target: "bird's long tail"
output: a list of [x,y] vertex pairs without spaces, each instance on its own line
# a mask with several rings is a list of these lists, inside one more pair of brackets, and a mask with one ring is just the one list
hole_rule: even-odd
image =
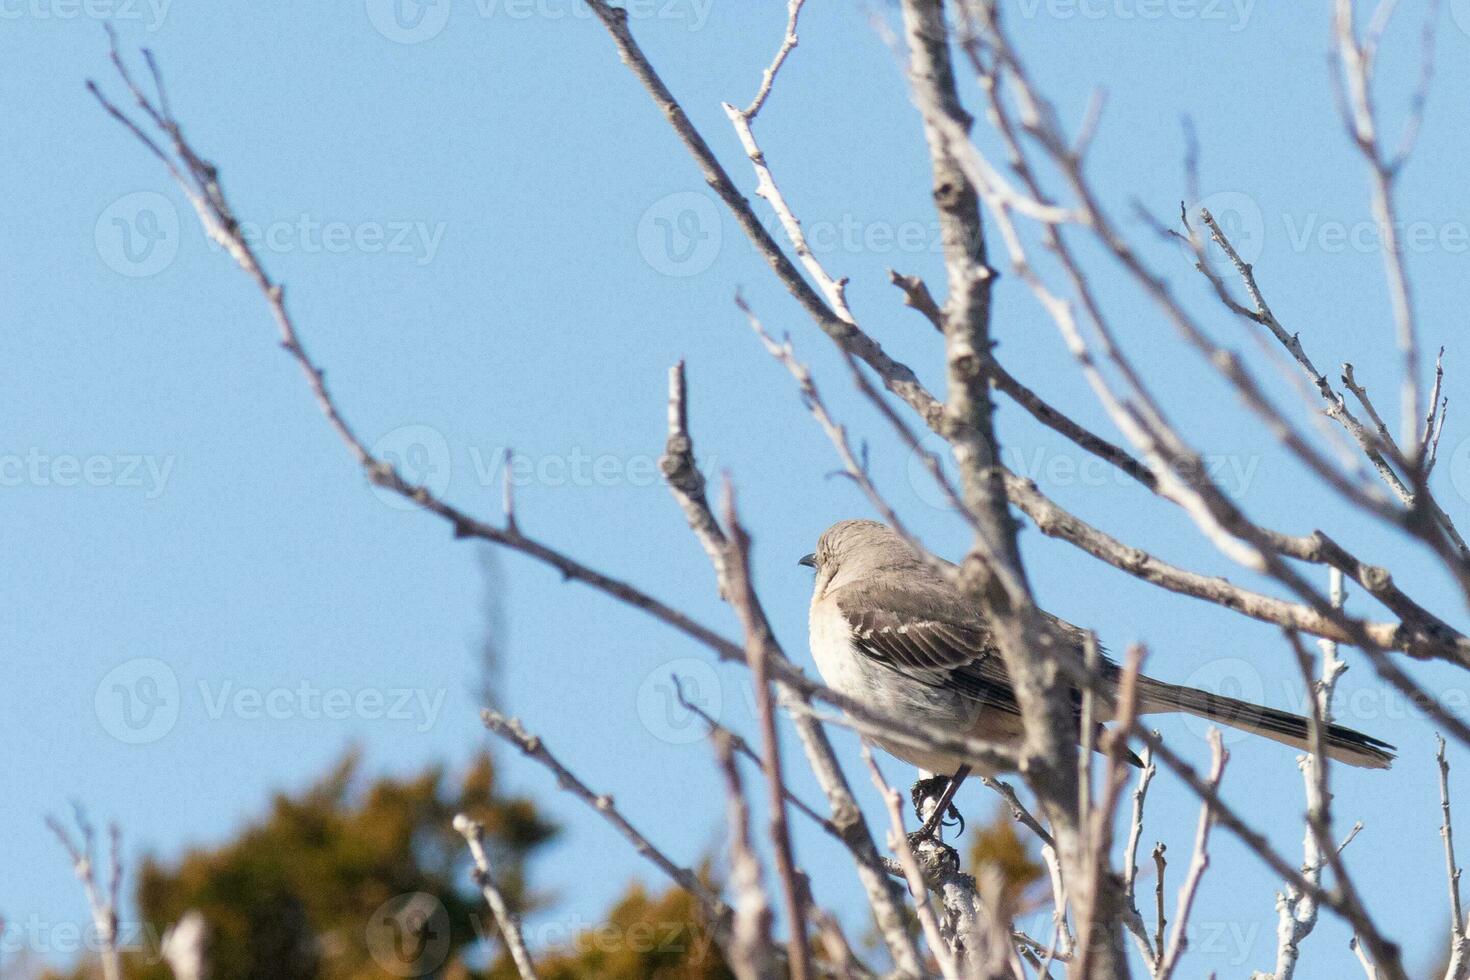
[[[1182,712],[1265,737],[1301,750],[1310,751],[1309,723],[1305,717],[1229,697],[1140,676],[1138,693],[1140,713]],[[1394,758],[1394,746],[1376,738],[1333,723],[1323,733],[1324,750],[1329,758],[1358,767],[1378,769],[1388,769]]]

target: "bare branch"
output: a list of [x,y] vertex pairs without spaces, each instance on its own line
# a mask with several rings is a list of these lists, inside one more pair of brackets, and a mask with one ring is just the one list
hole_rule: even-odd
[[[1137,940],[1140,951],[1148,965],[1151,975],[1157,968],[1157,961],[1162,952],[1161,948],[1150,944],[1146,926],[1137,906],[1136,885],[1138,870],[1138,851],[1143,832],[1143,815],[1148,789],[1157,771],[1157,766],[1152,762],[1152,751],[1146,748],[1142,758],[1143,763],[1132,796],[1129,836],[1125,850],[1123,889],[1128,913],[1125,923]],[[1162,861],[1162,850],[1157,855],[1157,860]]]
[[[1200,214],[1210,230],[1211,237],[1232,262],[1253,300],[1254,312],[1234,304],[1203,261],[1198,264],[1227,305],[1248,318],[1267,327],[1300,366],[1327,405],[1326,415],[1341,424],[1397,499],[1410,510],[1402,515],[1379,511],[1379,515],[1418,535],[1437,551],[1466,590],[1470,592],[1470,550],[1449,517],[1431,496],[1427,484],[1428,462],[1408,461],[1369,400],[1365,391],[1352,380],[1350,369],[1344,371],[1344,385],[1353,391],[1374,422],[1376,433],[1366,428],[1347,406],[1345,401],[1307,356],[1298,335],[1287,333],[1271,311],[1255,281],[1252,268],[1243,261],[1208,210]],[[1420,510],[1433,517],[1433,526],[1443,531],[1449,543],[1412,517]],[[1390,459],[1415,482],[1412,488],[1398,475]],[[1414,438],[1404,445],[1417,446]],[[1418,459],[1425,458],[1421,449]]]
[[1449,764],[1446,753],[1446,744],[1442,736],[1437,736],[1437,754],[1442,822],[1440,830],[1444,848],[1449,892],[1451,953],[1444,980],[1462,980],[1470,970],[1470,923],[1465,920],[1461,903],[1460,885],[1461,871],[1455,856],[1449,786]]
[[713,741],[726,788],[728,817],[731,875],[735,893],[735,908],[729,959],[732,970],[740,980],[765,980],[770,977],[771,912],[761,881],[760,863],[754,852],[749,831],[749,805],[745,797],[732,748],[728,740],[717,735]]
[[759,254],[766,259],[781,282],[817,324],[840,347],[867,363],[884,381],[885,386],[912,406],[931,426],[939,426],[943,408],[919,382],[912,370],[889,357],[878,343],[840,317],[808,283],[761,223],[743,193],[739,190],[645,56],[628,28],[626,11],[612,6],[604,0],[588,0],[588,5],[607,29],[622,59],[654,101],[698,165],[707,183],[726,205]]
[[[674,687],[676,699],[684,709],[697,716],[709,726],[711,735],[721,735],[728,740],[735,752],[745,757],[764,770],[765,762],[740,734],[721,724],[701,706],[688,698],[684,692],[683,681],[677,674],[670,674],[671,681]],[[831,820],[820,814],[788,788],[783,786],[785,798],[792,807],[805,815],[841,843],[841,834]]]
[[[661,462],[672,492],[714,565],[721,594],[731,602],[749,595],[752,600],[740,608],[745,622],[750,615],[764,648],[761,654],[762,670],[775,670],[783,707],[791,714],[811,766],[827,798],[834,817],[828,826],[851,853],[878,927],[901,974],[916,977],[920,972],[917,951],[867,826],[819,720],[811,714],[807,688],[791,682],[788,673],[795,670],[776,643],[748,581],[731,582],[731,542],[710,511],[702,480],[690,477],[699,473],[687,420],[687,396],[682,368],[677,365],[670,378],[669,448]],[[768,776],[773,770],[764,759],[761,766]]]
[[1367,955],[1359,938],[1355,936],[1349,940],[1349,948],[1353,951],[1365,973],[1367,980],[1379,980],[1379,971]]
[[72,862],[74,874],[82,885],[97,934],[99,958],[104,980],[123,980],[123,971],[120,951],[118,947],[118,905],[122,872],[120,852],[121,835],[116,823],[109,826],[110,857],[106,884],[99,884],[96,873],[95,832],[80,805],[73,804],[73,817],[81,840],[74,839],[60,821],[50,815],[46,819],[46,825],[62,845]]
[[[1156,976],[1158,980],[1169,980],[1187,943],[1186,933],[1188,920],[1201,879],[1209,864],[1208,839],[1215,820],[1211,805],[1206,804],[1202,809],[1190,863],[1184,883],[1180,889],[1175,919],[1167,948],[1163,951]],[[1212,757],[1209,785],[1217,791],[1229,753],[1224,748],[1218,729],[1211,728],[1209,735]]]
[[688,404],[684,362],[680,360],[669,370],[668,433],[665,451],[659,462],[661,471],[692,530],[713,565],[722,597],[727,594],[725,559],[726,541],[707,502],[705,478],[696,464],[688,421]]
[[[790,933],[788,960],[791,980],[804,980],[811,975],[810,955],[807,943],[804,889],[798,881],[788,826],[779,739],[770,687],[769,664],[783,655],[775,645],[773,634],[755,591],[750,570],[750,539],[738,520],[733,487],[727,484],[725,522],[728,529],[725,566],[729,571],[730,601],[740,618],[745,631],[747,660],[756,697],[763,749],[763,766],[768,784],[769,833],[789,918]],[[728,756],[733,751],[726,745],[722,752]]]
[[1396,446],[1391,439],[1379,440],[1366,429],[1323,373],[1319,371],[1305,350],[1298,334],[1288,332],[1275,316],[1256,281],[1253,267],[1243,260],[1212,214],[1206,209],[1201,209],[1200,216],[1208,230],[1212,241],[1225,253],[1244,286],[1254,309],[1246,309],[1230,299],[1223,286],[1208,270],[1208,265],[1203,260],[1197,266],[1212,282],[1221,298],[1239,314],[1267,328],[1293,358],[1327,405],[1326,414],[1345,429],[1398,499],[1406,505],[1412,501],[1412,493],[1382,456],[1384,448],[1396,453]]
[[[1112,465],[1142,484],[1152,492],[1157,491],[1157,480],[1144,464],[1115,444],[1091,431],[1047,402],[1013,376],[992,355],[987,358],[983,369],[992,386],[1005,394],[1042,424],[1062,435],[1084,450]],[[902,275],[890,269],[890,281],[904,292],[906,305],[918,310],[942,333],[944,328],[942,312],[935,302],[926,284],[918,276]]]
[[922,870],[905,833],[901,800],[897,791],[884,778],[868,744],[865,740],[862,746],[862,756],[870,771],[873,783],[881,795],[890,817],[889,848],[899,858],[920,924],[931,951],[938,963],[941,974],[948,980],[958,980],[960,974],[952,952],[940,932],[939,926],[928,896],[928,890]]
[[1155,888],[1156,922],[1154,937],[1155,963],[1163,957],[1165,949],[1165,930],[1166,926],[1165,903],[1165,873],[1167,865],[1166,854],[1166,845],[1160,841],[1155,844],[1151,854],[1155,864],[1156,877]]
[[1444,407],[1441,394],[1444,376],[1443,361],[1445,348],[1441,346],[1436,357],[1435,368],[1435,375],[1428,403],[1428,411],[1425,418],[1424,429],[1421,435],[1418,451],[1419,458],[1423,461],[1426,482],[1434,462],[1439,432],[1442,428],[1442,419],[1438,418]]
[[[1021,747],[1021,772],[1037,793],[1052,825],[1060,858],[1074,890],[1088,882],[1087,859],[1078,822],[1078,781],[1073,710],[1056,661],[1069,654],[1040,620],[1030,596],[1016,540],[1016,524],[1009,512],[994,428],[988,381],[982,368],[991,353],[990,304],[995,273],[988,263],[977,188],[995,188],[996,182],[966,166],[978,157],[967,135],[973,120],[960,103],[952,62],[943,0],[903,0],[901,4],[909,60],[908,73],[915,103],[922,115],[944,252],[948,294],[943,311],[948,390],[946,435],[959,468],[966,506],[979,524],[969,557],[962,566],[961,590],[985,611],[1020,704],[1025,731]],[[1116,941],[1118,909],[1090,894],[1074,894],[1074,900],[1091,910],[1095,926],[1081,940],[1096,947],[1098,977],[1124,976],[1128,971]]]
[[464,837],[470,850],[474,866],[473,878],[497,923],[508,951],[522,980],[538,980],[535,968],[521,932],[518,918],[512,914],[503,894],[496,883],[485,846],[483,825],[461,813],[454,817],[453,828]]
[[[1302,875],[1312,884],[1320,887],[1323,867],[1329,863],[1331,824],[1328,778],[1329,759],[1322,750],[1322,733],[1331,721],[1331,703],[1337,680],[1348,667],[1338,656],[1337,644],[1330,640],[1319,641],[1323,657],[1319,680],[1314,683],[1309,655],[1304,647],[1289,633],[1312,707],[1308,720],[1312,752],[1298,759],[1304,778],[1307,809]],[[1317,896],[1289,884],[1277,895],[1278,939],[1275,967],[1271,974],[1255,974],[1253,980],[1292,980],[1299,959],[1301,942],[1314,930],[1318,916]],[[1330,591],[1333,605],[1341,609],[1346,599],[1343,575],[1334,568],[1330,574]]]
[[797,27],[798,19],[805,0],[788,0],[788,18],[782,42],[771,64],[764,72],[760,87],[753,101],[742,113],[747,122],[753,122],[769,96],[775,79],[786,59],[798,44]]
[[[1334,848],[1331,833],[1330,805],[1332,797],[1328,787],[1328,767],[1323,738],[1327,723],[1320,695],[1309,698],[1308,730],[1311,749],[1310,766],[1303,766],[1309,780],[1307,822],[1309,834],[1315,839],[1304,870],[1310,881],[1313,872],[1320,882],[1320,864],[1328,865],[1336,879],[1334,893],[1343,907],[1351,912],[1351,922],[1371,922],[1369,914],[1341,857],[1341,847]],[[1397,947],[1373,936],[1366,938],[1373,956],[1396,976],[1403,974]],[[1287,638],[1297,657],[1304,683],[1310,694],[1313,687],[1311,658],[1299,636],[1288,631]],[[1343,670],[1334,648],[1330,663],[1324,663],[1324,673]],[[1333,581],[1334,597],[1340,601],[1344,598],[1341,579]]]
[[1381,147],[1372,93],[1374,54],[1392,6],[1381,7],[1384,18],[1372,24],[1362,44],[1356,38],[1352,0],[1336,0],[1334,17],[1339,102],[1344,122],[1353,141],[1369,167],[1373,181],[1373,210],[1380,236],[1381,247],[1403,364],[1401,387],[1401,429],[1403,446],[1414,446],[1420,412],[1420,357],[1417,321],[1411,285],[1398,235],[1394,182],[1413,145],[1422,117],[1433,60],[1433,4],[1423,36],[1423,64],[1419,86],[1411,105],[1411,114],[1399,152],[1391,157]]
[[1054,844],[1052,836],[1023,804],[1009,784],[999,779],[989,776],[980,778],[982,783],[1002,797],[1010,808],[1014,819],[1032,831],[1043,844],[1050,845]]
[[651,862],[696,901],[722,948],[729,948],[733,913],[729,906],[691,870],[678,864],[640,832],[619,810],[611,796],[594,792],[559,761],[546,747],[540,738],[527,731],[518,719],[508,717],[490,709],[483,709],[480,716],[487,729],[548,770],[556,779],[558,787],[581,801],[598,814],[643,857]]

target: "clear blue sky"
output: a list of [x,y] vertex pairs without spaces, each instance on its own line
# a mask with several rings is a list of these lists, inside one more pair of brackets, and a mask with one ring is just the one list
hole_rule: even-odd
[[[867,513],[782,371],[759,349],[731,300],[738,286],[774,331],[790,330],[838,413],[870,440],[876,478],[937,551],[955,556],[965,539],[846,381],[838,360],[706,193],[696,170],[586,11],[567,0],[455,0],[405,27],[384,3],[74,4],[56,0],[0,1],[0,79],[4,84],[0,477],[7,557],[0,567],[6,793],[0,801],[0,912],[34,952],[63,924],[86,921],[80,893],[41,819],[76,798],[125,829],[129,860],[226,840],[278,790],[301,787],[356,741],[373,771],[408,771],[432,759],[462,760],[483,743],[474,691],[484,585],[476,552],[432,519],[380,501],[322,422],[252,287],[205,239],[160,167],[97,109],[81,82],[110,79],[99,13],[109,9],[125,44],[157,51],[188,134],[219,165],[241,218],[258,225],[270,269],[285,282],[305,339],[358,428],[476,513],[498,514],[501,451],[524,453],[518,511],[524,528],[733,632],[702,555],[652,468],[664,438],[665,370],[688,359],[699,453],[738,482],[766,603],[785,645],[803,664],[809,573],[794,563],[831,521]],[[1091,162],[1098,185],[1149,256],[1191,297],[1201,293],[1182,257],[1126,215],[1130,199],[1172,217],[1182,193],[1180,116],[1190,113],[1201,138],[1204,188],[1259,250],[1258,271],[1277,311],[1325,366],[1350,358],[1385,403],[1397,367],[1379,260],[1365,239],[1367,180],[1334,115],[1326,74],[1327,4],[1015,0],[1010,21],[1065,120],[1078,120],[1094,87],[1110,96]],[[504,556],[499,581],[508,624],[501,697],[575,769],[688,862],[720,839],[724,821],[708,748],[663,701],[670,669],[696,675],[728,723],[752,729],[743,678],[661,627],[526,560]],[[811,3],[793,57],[757,127],[778,176],[863,323],[934,386],[942,385],[938,339],[885,282],[888,266],[942,280],[920,133],[895,58],[873,25],[897,16],[889,4]],[[1326,527],[1459,625],[1465,610],[1426,562],[1310,485],[1110,268],[1095,266],[1132,351],[1252,514],[1288,531]],[[1347,854],[1372,907],[1423,968],[1446,925],[1431,730],[1358,666],[1343,679],[1341,719],[1398,744],[1402,756],[1391,773],[1337,771],[1337,814],[1367,827]],[[1030,530],[1023,547],[1043,603],[1119,649],[1146,640],[1152,672],[1299,706],[1295,665],[1277,632],[1188,599],[1163,596]],[[1438,486],[1448,509],[1470,521],[1466,309],[1468,5],[1443,8],[1436,82],[1418,155],[1402,178],[1402,216],[1428,230],[1412,258],[1427,345],[1447,344],[1451,415]],[[785,4],[663,0],[638,6],[635,29],[666,80],[748,193],[755,185],[719,104],[749,99],[780,35]],[[1082,463],[1078,452],[1003,403],[999,422],[1014,464],[1092,522],[1181,564],[1250,581],[1201,543],[1182,515]],[[1194,975],[1270,968],[1276,879],[1219,832],[1187,968]],[[535,871],[560,901],[531,927],[589,921],[644,865],[608,831],[518,759],[506,761],[515,787],[536,795],[570,831]],[[1005,363],[1058,405],[1111,432],[1025,288],[1004,279],[994,315]],[[1289,855],[1300,854],[1301,783],[1290,750],[1236,741],[1225,789]],[[1410,4],[1386,42],[1381,105],[1399,121],[1416,69],[1419,4]],[[1145,842],[1164,834],[1182,872],[1197,807],[1166,774],[1155,788]],[[1308,976],[1351,969],[1346,932],[1326,915],[1307,948]],[[820,897],[859,921],[856,883],[843,869],[819,874]],[[1463,712],[1470,675],[1426,668],[1415,673]],[[1241,324],[1211,309],[1207,324],[1274,376]],[[799,829],[801,860],[819,873],[843,860],[817,833]],[[1163,719],[1164,735],[1197,762],[1208,755],[1200,727]],[[1470,755],[1456,749],[1458,796],[1469,803]],[[992,796],[975,786],[961,795],[970,813],[989,813]],[[839,739],[857,785],[867,791],[852,740]]]

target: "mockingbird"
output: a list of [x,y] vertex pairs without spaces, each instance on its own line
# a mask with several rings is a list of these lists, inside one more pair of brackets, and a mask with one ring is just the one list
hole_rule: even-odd
[[[867,519],[837,522],[820,536],[816,551],[799,560],[816,571],[809,618],[810,646],[820,673],[829,686],[894,717],[911,718],[948,731],[1002,744],[1018,740],[1023,732],[1020,711],[1008,674],[984,616],[932,565],[886,525]],[[1137,683],[1137,713],[1183,712],[1303,749],[1309,748],[1309,730],[1306,718],[1229,697],[1140,676]],[[878,737],[874,740],[889,753],[948,780],[938,805],[920,833],[928,835],[949,809],[953,795],[972,768],[966,759],[943,752],[919,750]],[[1322,734],[1328,757],[1358,767],[1382,769],[1391,766],[1393,745],[1347,728],[1330,724]],[[1086,631],[1043,612],[1056,631],[1081,652],[1086,645]],[[1115,684],[1121,668],[1099,653],[1098,671]],[[1081,695],[1071,692],[1080,740]],[[1099,700],[1097,718],[1110,721],[1111,706]]]

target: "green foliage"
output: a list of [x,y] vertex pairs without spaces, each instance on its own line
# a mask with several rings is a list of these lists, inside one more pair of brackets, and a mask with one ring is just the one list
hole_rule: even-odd
[[[496,878],[513,910],[526,914],[542,904],[528,883],[526,862],[558,833],[529,799],[503,794],[492,757],[482,752],[456,780],[439,765],[405,777],[362,778],[360,754],[351,751],[322,779],[298,794],[276,794],[266,815],[218,847],[193,849],[173,863],[147,857],[137,871],[136,906],[152,933],[124,956],[126,980],[174,980],[158,953],[158,934],[192,908],[202,913],[209,926],[212,980],[363,980],[390,977],[430,977],[445,980],[516,980],[515,968],[503,951],[497,927],[468,879],[466,842],[450,825],[457,812],[482,822]],[[529,936],[542,980],[725,980],[732,977],[690,897],[677,887],[654,895],[635,882],[598,925],[551,934],[557,923]],[[90,980],[101,975],[96,961],[80,964],[69,980]]]
[[[601,926],[582,931],[565,946],[537,954],[537,974],[544,980],[728,980],[733,977],[690,895],[676,887],[651,896],[642,885],[634,883],[612,909]],[[487,980],[516,980],[517,974],[508,957],[502,956],[490,971]]]
[[[557,833],[529,800],[501,793],[492,757],[482,752],[453,786],[441,765],[406,778],[383,778],[362,786],[360,755],[352,751],[321,780],[297,796],[276,795],[267,816],[218,848],[190,850],[175,865],[149,858],[140,867],[136,897],[142,919],[160,929],[193,908],[202,912],[211,929],[210,956],[215,980],[355,980],[388,976],[437,975],[467,947],[474,948],[486,926],[480,898],[467,881],[465,841],[450,826],[458,811],[482,822],[500,884],[513,908],[524,911],[534,903],[526,882],[525,860]],[[128,980],[172,980],[154,949],[127,957]]]

